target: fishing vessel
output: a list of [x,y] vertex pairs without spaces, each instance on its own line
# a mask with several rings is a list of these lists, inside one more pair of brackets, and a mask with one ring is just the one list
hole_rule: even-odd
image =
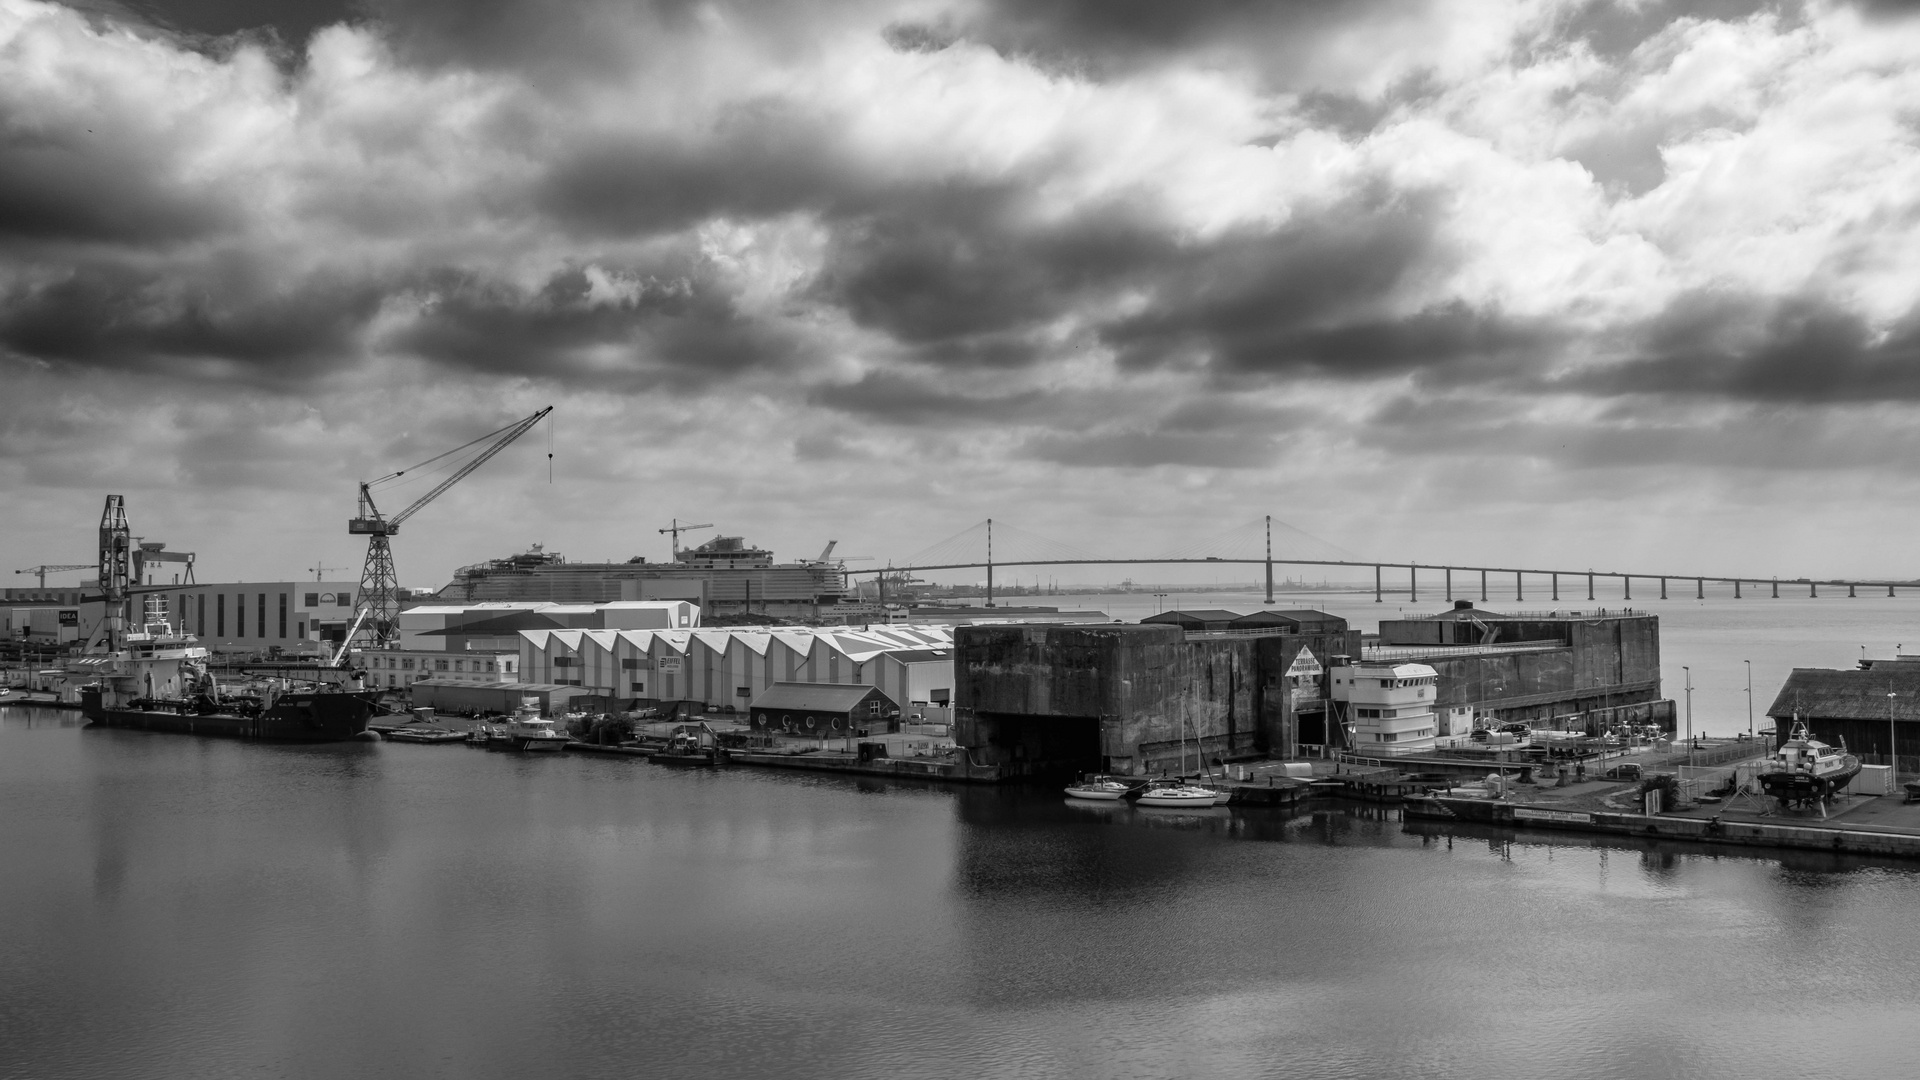
[[1821,807],[1861,771],[1861,763],[1857,757],[1847,753],[1844,746],[1836,748],[1812,738],[1803,722],[1796,717],[1790,736],[1772,756],[1756,776],[1764,792],[1789,808]]

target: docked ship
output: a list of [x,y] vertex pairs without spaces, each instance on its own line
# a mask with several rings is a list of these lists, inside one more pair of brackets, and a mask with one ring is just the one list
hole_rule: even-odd
[[676,549],[671,563],[651,562],[641,555],[619,563],[570,562],[561,554],[536,545],[529,551],[460,568],[436,596],[442,601],[546,601],[564,603],[601,603],[624,600],[688,600],[700,605],[706,615],[762,615],[778,619],[845,620],[876,616],[849,590],[843,565],[828,557],[831,547],[817,559],[776,565],[771,551],[753,546],[740,536],[718,536],[698,546]]
[[132,623],[130,582],[131,542],[122,496],[109,495],[100,530],[101,587],[107,611],[93,648],[69,662],[63,675],[66,686],[77,689],[83,715],[96,725],[166,732],[304,742],[338,741],[362,736],[377,707],[373,694],[322,685],[301,687],[286,679],[267,679],[239,688],[222,687],[210,670],[210,651],[169,621],[163,595],[146,594],[142,620]]
[[1790,808],[1822,805],[1861,772],[1861,763],[1857,757],[1812,738],[1803,722],[1796,720],[1789,736],[1756,776],[1764,792]]
[[83,715],[100,726],[190,734],[307,742],[339,741],[360,737],[377,708],[374,695],[323,685],[301,688],[287,679],[267,679],[242,687],[223,687],[209,670],[209,652],[192,636],[176,630],[157,608],[159,597],[147,597],[147,619],[124,634],[120,649],[77,657],[68,679],[80,679],[79,696]]

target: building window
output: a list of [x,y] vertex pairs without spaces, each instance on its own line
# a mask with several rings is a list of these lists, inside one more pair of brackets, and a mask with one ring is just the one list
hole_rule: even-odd
[[257,599],[257,634],[259,638],[264,639],[268,636],[266,615],[267,611],[267,594],[261,592]]
[[514,662],[511,660],[502,661],[503,665],[502,670],[507,673],[512,673],[514,670]]
[[198,633],[205,634],[205,594],[199,594],[197,605],[197,616],[195,622]]
[[412,670],[414,667],[414,660],[411,658],[402,658],[400,662],[400,666],[402,670]]
[[444,671],[448,670],[448,661],[444,659],[437,659],[434,663],[434,669],[438,671]]
[[236,594],[235,612],[236,622],[236,631],[234,637],[239,638],[244,638],[246,634],[245,603],[245,594]]
[[632,681],[630,684],[631,691],[636,694],[641,694],[645,692],[645,685],[644,681]]
[[455,660],[453,663],[453,669],[456,671],[464,671],[464,661],[460,660]]
[[278,596],[278,637],[283,640],[287,638],[288,608],[289,595],[283,593]]
[[319,594],[314,592],[304,593],[304,606],[308,609],[318,608],[319,604]]
[[337,594],[336,601],[337,606],[344,608],[349,608],[353,606],[352,595],[352,590],[344,590]]
[[495,662],[489,660],[485,665],[485,670],[488,672],[495,672]]

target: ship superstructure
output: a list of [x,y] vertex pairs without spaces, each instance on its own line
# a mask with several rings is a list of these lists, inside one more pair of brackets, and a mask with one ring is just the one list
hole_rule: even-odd
[[771,551],[753,546],[740,536],[718,536],[700,545],[677,550],[671,563],[649,562],[642,556],[618,563],[569,562],[559,553],[536,547],[526,552],[461,568],[437,596],[450,601],[528,600],[567,603],[600,603],[623,600],[685,599],[699,604],[707,616],[753,614],[782,619],[833,619],[844,616],[851,598],[842,566],[826,560],[776,564]]

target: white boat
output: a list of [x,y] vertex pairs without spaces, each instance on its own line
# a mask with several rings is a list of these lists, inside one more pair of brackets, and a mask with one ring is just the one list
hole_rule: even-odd
[[515,712],[508,722],[501,726],[513,750],[525,752],[557,752],[563,750],[570,739],[556,729],[554,721],[540,715],[540,708],[536,700],[526,700]]
[[1168,783],[1156,783],[1147,787],[1137,799],[1137,805],[1151,807],[1213,807],[1225,794],[1211,789],[1192,785]]
[[1084,781],[1064,788],[1065,794],[1070,798],[1098,801],[1116,801],[1122,799],[1130,789],[1129,785],[1119,781],[1110,779]]

